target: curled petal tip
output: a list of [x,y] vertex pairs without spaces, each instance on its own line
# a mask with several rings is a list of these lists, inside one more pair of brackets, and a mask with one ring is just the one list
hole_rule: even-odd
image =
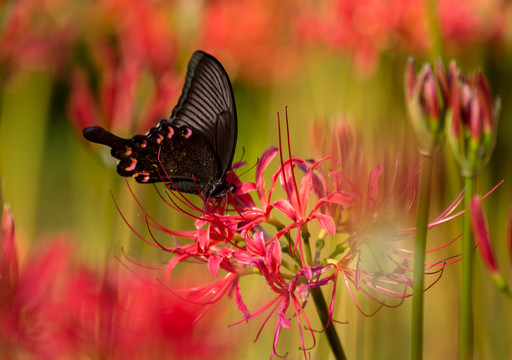
[[481,206],[481,200],[479,195],[475,195],[471,201],[470,206],[470,213],[472,229],[478,244],[483,259],[488,269],[493,276],[499,273],[498,266],[494,255],[488,230]]

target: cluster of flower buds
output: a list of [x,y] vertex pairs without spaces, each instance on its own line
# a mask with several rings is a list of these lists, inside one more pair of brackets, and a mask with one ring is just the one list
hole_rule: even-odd
[[448,111],[446,115],[448,143],[459,165],[463,176],[469,177],[477,175],[490,158],[496,141],[497,128],[501,106],[499,98],[493,103],[489,86],[481,72],[476,72],[468,76],[460,76],[453,61],[449,70],[449,74],[453,81],[449,83],[439,81],[449,95]]
[[500,108],[499,98],[493,103],[489,86],[480,70],[468,76],[462,75],[453,60],[446,72],[440,60],[436,61],[435,72],[431,64],[426,63],[416,75],[414,61],[410,59],[405,73],[407,106],[413,127],[419,140],[420,152],[426,155],[430,155],[444,143],[445,133],[451,149],[460,167],[463,176],[475,176],[488,161],[495,145]]

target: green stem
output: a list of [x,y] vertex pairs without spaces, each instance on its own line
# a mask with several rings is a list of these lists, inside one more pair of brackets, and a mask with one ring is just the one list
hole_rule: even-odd
[[474,255],[473,254],[474,244],[471,227],[469,209],[470,204],[474,191],[475,181],[474,177],[469,176],[464,178],[465,182],[465,211],[463,217],[462,259],[461,301],[460,307],[459,334],[459,359],[472,359],[473,355],[473,333],[472,292]]
[[435,0],[425,0],[423,1],[426,12],[429,30],[430,40],[431,41],[430,52],[433,62],[436,57],[442,56],[442,45],[440,24],[439,23],[437,13],[437,5]]
[[312,253],[310,244],[309,240],[310,238],[310,234],[308,230],[306,225],[304,224],[301,228],[301,235],[304,241],[304,248],[306,255],[306,261],[307,259],[309,265],[312,266],[317,265],[313,263]]
[[424,155],[422,167],[420,189],[414,253],[413,293],[412,305],[411,332],[411,359],[422,359],[423,349],[423,300],[424,278],[424,269],[428,220],[431,191],[432,156]]
[[326,331],[326,335],[328,339],[330,345],[335,359],[345,360],[346,358],[342,345],[335,328],[333,322],[329,320],[328,309],[327,304],[320,288],[316,287],[311,290],[312,297],[318,312],[321,321],[323,326],[327,326]]
[[[335,359],[345,360],[346,358],[342,345],[332,321],[330,321],[327,304],[320,287],[316,287],[311,289],[311,294],[317,310],[319,317],[324,328],[326,328],[326,335]],[[304,241],[304,246],[306,254],[307,260],[311,266],[314,266],[312,256],[311,248],[309,238],[310,240],[310,234],[305,224],[301,228],[301,235]]]

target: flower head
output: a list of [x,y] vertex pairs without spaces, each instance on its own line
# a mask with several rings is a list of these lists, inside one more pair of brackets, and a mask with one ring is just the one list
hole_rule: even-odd
[[[328,317],[331,322],[339,275],[347,285],[357,307],[357,292],[376,300],[380,306],[397,306],[410,294],[411,252],[399,246],[400,241],[405,242],[414,235],[414,229],[400,229],[389,213],[396,204],[403,204],[408,212],[414,198],[417,170],[400,179],[396,170],[390,183],[383,182],[384,167],[378,165],[365,173],[365,179],[357,177],[364,173],[361,166],[354,172],[349,162],[341,165],[332,154],[315,161],[292,156],[289,142],[280,142],[280,148],[272,147],[263,153],[256,169],[256,181],[240,183],[227,198],[207,199],[203,207],[197,207],[182,194],[169,188],[162,196],[173,209],[194,219],[196,230],[176,231],[156,222],[141,206],[151,236],[150,240],[138,234],[145,241],[174,255],[167,264],[167,276],[170,277],[178,265],[193,261],[206,267],[214,280],[205,285],[179,290],[182,296],[204,304],[206,308],[225,295],[234,296],[235,303],[242,314],[242,323],[251,320],[265,312],[269,312],[263,326],[275,315],[273,354],[277,354],[277,346],[280,335],[291,326],[291,318],[295,319],[301,332],[302,349],[306,348],[302,331],[304,325],[314,341],[315,334],[306,315],[305,307],[312,289],[333,285]],[[255,310],[251,310],[244,300],[240,277],[257,273],[274,297]],[[152,229],[184,240],[167,244]],[[452,208],[430,225],[434,226],[448,220]],[[429,265],[441,269],[445,263],[439,262]],[[240,181],[231,172],[228,181]],[[395,299],[394,305],[387,299]],[[344,160],[352,158],[346,154]]]
[[498,121],[501,107],[499,98],[493,103],[488,83],[481,72],[474,73],[467,77],[459,75],[457,71],[452,69],[456,66],[452,63],[449,69],[453,79],[449,88],[448,110],[446,116],[447,137],[452,151],[464,176],[473,176],[477,175],[490,158],[496,141]]

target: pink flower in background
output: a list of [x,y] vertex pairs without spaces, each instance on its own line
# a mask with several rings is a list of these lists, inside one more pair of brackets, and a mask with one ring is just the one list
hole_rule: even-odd
[[[381,165],[369,166],[371,155],[363,145],[360,137],[349,122],[341,121],[328,128],[316,124],[315,143],[321,146],[316,151],[338,161],[325,161],[324,172],[330,174],[322,178],[327,190],[351,194],[351,204],[342,208],[326,206],[324,211],[332,216],[335,222],[337,234],[343,234],[343,240],[335,251],[341,258],[338,262],[338,269],[344,278],[347,284],[351,283],[356,292],[349,288],[355,302],[357,292],[363,293],[384,306],[396,306],[388,299],[393,298],[401,302],[405,297],[409,297],[412,284],[413,252],[411,248],[415,230],[409,224],[414,223],[416,198],[419,176],[417,152],[406,148],[398,150],[393,163],[383,147],[378,147],[373,161]],[[428,274],[432,275],[431,286],[438,280],[446,264],[456,261],[456,257],[451,260],[442,260],[426,263]],[[441,215],[430,223],[429,228],[435,227],[453,218],[453,211],[461,203],[460,195]],[[449,238],[441,248],[449,245],[453,240]],[[431,249],[430,254],[440,249]]]
[[[20,268],[18,268],[14,237],[14,223],[7,207],[4,216],[0,246],[0,347],[5,358],[34,357],[40,359],[97,358],[121,359],[182,358],[199,359],[216,354],[216,358],[232,358],[237,350],[232,343],[228,344],[218,324],[223,315],[222,308],[205,315],[201,305],[184,301],[173,294],[160,283],[156,282],[151,274],[138,270],[136,275],[119,264],[107,265],[104,276],[74,262],[75,250],[68,238],[63,238],[53,241],[30,253]],[[197,322],[198,318],[205,317],[204,321]]]

